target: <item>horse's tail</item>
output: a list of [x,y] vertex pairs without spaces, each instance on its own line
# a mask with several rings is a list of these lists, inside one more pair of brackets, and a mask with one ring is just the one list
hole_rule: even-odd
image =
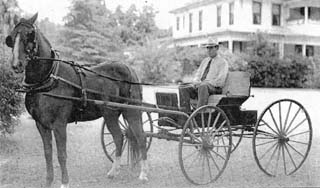
[[[135,118],[134,117],[135,121],[133,122],[131,122],[131,128],[128,132],[128,136],[130,144],[130,161],[133,166],[134,166],[138,163],[141,158],[141,153],[138,142],[137,138],[132,130],[133,129],[137,129],[138,127],[142,129],[142,115],[141,111],[137,110],[134,110]],[[142,86],[138,84],[131,84],[130,87],[130,98],[142,101]],[[130,71],[131,75],[131,79],[130,81],[134,83],[139,83],[139,79],[135,71],[129,67],[128,68]]]

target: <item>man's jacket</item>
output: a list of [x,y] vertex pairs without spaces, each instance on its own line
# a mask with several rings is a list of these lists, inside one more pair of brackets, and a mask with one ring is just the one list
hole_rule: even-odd
[[[217,55],[217,56],[213,58],[210,66],[209,71],[206,77],[203,81],[203,82],[207,82],[213,86],[214,87],[220,87],[222,88],[225,84],[229,68],[229,66],[226,60],[219,55]],[[200,66],[197,71],[195,75],[194,82],[198,83],[201,82],[201,78],[207,66],[211,59],[212,58],[208,57],[201,62]]]

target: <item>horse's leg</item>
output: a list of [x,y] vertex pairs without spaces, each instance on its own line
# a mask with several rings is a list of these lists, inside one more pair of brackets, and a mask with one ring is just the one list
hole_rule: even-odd
[[66,164],[67,157],[66,146],[67,135],[66,132],[66,123],[62,123],[56,126],[55,125],[54,134],[55,138],[57,147],[58,159],[60,165],[62,178],[61,181],[62,183],[61,188],[68,188],[69,186],[69,179]]
[[118,120],[120,113],[116,111],[108,111],[110,112],[106,113],[108,115],[104,115],[104,119],[107,125],[107,127],[109,131],[112,135],[116,148],[115,158],[113,162],[111,170],[108,172],[107,176],[108,178],[112,178],[116,176],[119,172],[120,168],[120,163],[122,151],[123,139],[123,135],[119,125]]
[[129,127],[130,129],[137,141],[142,160],[140,163],[141,165],[141,171],[139,177],[140,180],[144,181],[148,181],[147,173],[148,169],[147,162],[146,140],[145,135],[143,131],[142,122],[142,115],[140,111],[136,110],[125,110],[124,115],[127,120],[129,124]]
[[47,129],[43,127],[40,123],[36,121],[36,125],[41,136],[43,142],[44,152],[46,163],[47,174],[46,181],[46,187],[51,187],[54,177],[53,163],[52,160],[52,133],[50,129]]

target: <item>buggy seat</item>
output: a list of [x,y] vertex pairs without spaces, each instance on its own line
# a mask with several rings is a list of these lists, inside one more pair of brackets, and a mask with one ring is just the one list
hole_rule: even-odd
[[208,104],[215,105],[236,105],[240,106],[250,95],[250,73],[242,71],[232,71],[228,73],[228,74],[225,85],[222,90],[222,94],[216,94],[209,96],[208,103]]

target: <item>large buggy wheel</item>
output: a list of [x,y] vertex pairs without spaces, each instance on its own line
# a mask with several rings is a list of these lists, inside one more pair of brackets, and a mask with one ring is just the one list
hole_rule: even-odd
[[179,146],[179,161],[181,169],[185,177],[192,183],[198,185],[208,184],[218,179],[225,169],[231,153],[232,143],[232,134],[230,124],[228,119],[224,112],[219,107],[208,105],[207,106],[203,106],[194,111],[188,119],[185,124],[181,134]]
[[270,176],[275,176],[281,173],[286,175],[290,175],[297,171],[302,165],[306,159],[310,150],[312,139],[312,130],[311,121],[309,115],[303,106],[299,103],[290,99],[283,99],[274,102],[267,107],[262,113],[258,119],[257,124],[256,122],[253,138],[253,149],[255,160],[262,171]]
[[[116,148],[115,145],[112,135],[109,131],[107,127],[107,124],[103,121],[101,129],[101,142],[103,150],[107,157],[112,163],[114,161]],[[129,126],[127,120],[121,115],[118,122],[123,134],[123,141],[122,152],[121,163],[124,164],[129,165],[130,161],[130,139],[127,138],[127,133],[129,130]],[[153,122],[151,116],[149,112],[144,112],[146,113],[142,113],[143,121],[143,128],[145,133],[152,133],[153,131]],[[152,137],[148,136],[146,136],[146,147],[147,151],[150,148],[152,140]]]

